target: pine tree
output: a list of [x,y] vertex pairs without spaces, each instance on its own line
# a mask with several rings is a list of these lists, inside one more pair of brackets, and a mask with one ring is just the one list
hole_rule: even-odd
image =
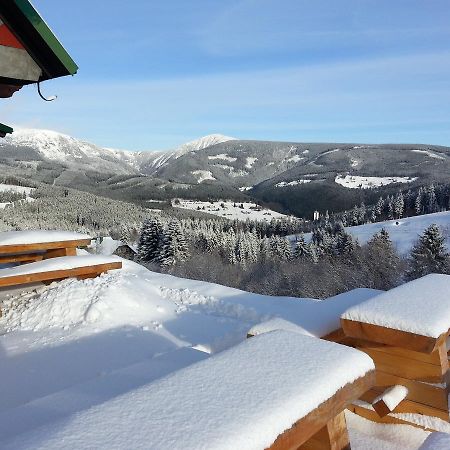
[[418,241],[411,251],[410,264],[410,268],[408,272],[408,278],[413,279],[418,278],[430,273],[448,273],[450,266],[450,259],[445,247],[445,240],[436,224],[431,224],[420,237]]
[[189,249],[182,229],[178,220],[172,219],[167,228],[163,231],[162,246],[161,252],[159,260],[160,260],[161,266],[166,267],[173,266],[179,262],[185,261],[189,256]]
[[160,222],[157,219],[153,218],[151,219],[147,219],[143,224],[138,242],[137,253],[139,260],[143,262],[155,262],[159,260],[162,241],[162,227]]
[[400,265],[401,261],[387,231],[383,228],[380,232],[374,235],[365,246],[365,250],[367,254],[366,263],[366,267],[368,271],[368,277],[372,282],[371,287],[384,290],[393,288],[399,283],[402,271]]

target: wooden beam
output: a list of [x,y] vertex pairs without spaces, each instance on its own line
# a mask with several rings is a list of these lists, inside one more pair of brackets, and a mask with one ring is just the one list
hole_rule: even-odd
[[404,331],[384,327],[376,325],[359,322],[346,319],[341,319],[341,324],[345,334],[350,337],[371,341],[411,350],[424,353],[432,353],[442,341],[446,338],[447,332],[438,338],[434,338]]
[[303,418],[298,421],[288,430],[281,434],[269,448],[271,450],[298,450],[301,445],[305,443],[318,432],[331,420],[341,413],[349,404],[358,398],[375,384],[375,371],[371,371],[354,382],[348,384],[341,389],[333,396]]
[[[420,414],[428,416],[435,417],[439,418],[447,422],[450,422],[448,410],[442,410],[429,406],[418,403],[408,400],[403,400],[394,410],[395,413],[405,413]],[[361,395],[361,400],[371,404],[380,394],[376,391],[371,389]]]
[[425,427],[415,423],[406,421],[402,419],[389,415],[383,417],[379,417],[377,413],[373,410],[359,405],[351,404],[347,409],[352,412],[364,418],[373,422],[384,424],[389,424],[408,425],[431,432],[438,431],[432,428]]
[[68,256],[77,256],[77,251],[76,253],[77,248],[75,247],[65,247],[67,248],[55,249],[49,250],[44,253],[44,259],[49,259],[57,257]]
[[448,365],[444,368],[438,365],[432,364],[395,355],[381,351],[365,348],[360,348],[360,350],[368,354],[374,361],[377,370],[411,380],[422,381],[432,383],[440,383],[445,382],[448,369]]
[[348,432],[346,424],[345,415],[344,411],[329,421],[322,429],[313,436],[304,444],[300,446],[298,450],[350,450],[350,444]]
[[394,411],[399,404],[405,399],[408,393],[408,389],[404,386],[396,385],[388,388],[377,397],[372,403],[374,409],[380,417],[383,417]]
[[446,345],[442,341],[432,353],[424,353],[393,346],[380,343],[372,342],[360,339],[350,338],[348,337],[341,342],[342,344],[363,350],[370,349],[380,352],[384,352],[392,355],[396,355],[401,357],[419,361],[440,366],[446,370],[449,368],[448,358],[446,352]]
[[56,249],[83,247],[90,245],[92,239],[81,239],[77,240],[70,240],[54,242],[47,242],[27,244],[4,245],[0,245],[0,255],[12,254],[27,253],[39,251],[46,251]]
[[68,278],[77,277],[93,276],[115,269],[119,269],[123,266],[121,262],[113,262],[109,263],[78,267],[76,268],[33,273],[0,278],[0,287],[20,285],[38,282],[50,281],[54,281]]
[[42,254],[20,254],[22,255],[0,256],[0,264],[17,263],[34,262],[43,260],[44,255]]

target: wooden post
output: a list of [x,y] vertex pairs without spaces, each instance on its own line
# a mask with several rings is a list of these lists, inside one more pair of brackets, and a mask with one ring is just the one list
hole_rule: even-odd
[[297,450],[350,450],[350,443],[345,418],[345,413],[341,412],[327,423],[322,429],[313,436],[304,444]]

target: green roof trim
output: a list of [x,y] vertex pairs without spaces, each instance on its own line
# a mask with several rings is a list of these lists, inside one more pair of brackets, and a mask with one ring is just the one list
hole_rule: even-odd
[[[39,81],[43,81],[63,76],[74,75],[78,69],[77,65],[33,6],[29,0],[0,0],[0,18],[21,43],[41,69],[43,73]],[[12,81],[12,84],[19,83],[24,80],[0,80],[4,82]]]
[[73,75],[78,71],[78,67],[74,61],[56,37],[43,19],[28,0],[15,0],[15,2],[20,9],[30,22],[48,46],[55,54],[71,75]]
[[10,127],[1,123],[0,124],[0,132],[2,133],[11,134],[13,132],[13,128]]

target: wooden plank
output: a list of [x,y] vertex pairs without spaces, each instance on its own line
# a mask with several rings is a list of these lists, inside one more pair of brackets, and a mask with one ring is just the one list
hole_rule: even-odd
[[401,419],[390,415],[383,417],[379,417],[377,413],[373,410],[364,407],[359,405],[351,404],[347,409],[352,412],[364,418],[373,422],[384,424],[389,424],[408,425],[431,432],[438,431],[434,429],[422,426],[418,424]]
[[59,280],[67,278],[78,277],[102,273],[115,269],[119,269],[123,266],[121,262],[113,262],[89,266],[84,266],[71,269],[58,270],[20,275],[0,278],[0,287],[19,285],[53,280]]
[[375,382],[375,371],[371,371],[354,382],[348,384],[341,389],[332,397],[320,405],[306,416],[298,421],[288,430],[281,434],[269,448],[271,450],[296,450],[324,427],[328,422],[339,414],[352,402],[373,386]]
[[15,263],[34,262],[43,260],[44,255],[42,254],[20,254],[22,255],[0,256],[0,264]]
[[374,361],[377,370],[411,380],[423,381],[433,383],[441,383],[445,381],[445,376],[448,369],[440,366],[399,356],[384,352],[367,348],[361,348],[360,350],[368,354]]
[[404,378],[377,370],[376,375],[376,386],[372,388],[379,393],[383,392],[387,387],[399,384],[408,388],[408,395],[406,399],[442,410],[448,410],[448,400],[449,388],[436,386],[425,383]]
[[332,419],[318,432],[313,436],[304,444],[300,446],[298,450],[350,450],[350,444],[348,432],[345,419],[345,413],[342,412]]
[[347,338],[341,341],[342,344],[363,350],[367,348],[382,352],[388,353],[392,355],[397,355],[406,358],[440,366],[447,370],[449,368],[448,359],[446,352],[446,347],[444,342],[440,343],[432,353],[423,353],[380,343],[372,342],[360,339],[351,338]]
[[[446,410],[442,410],[426,405],[425,405],[408,400],[403,400],[394,410],[395,413],[405,413],[420,414],[433,417],[437,417],[447,422],[450,422],[449,416],[449,412]],[[379,392],[371,389],[361,395],[360,399],[366,402],[371,403],[379,396]]]
[[91,244],[91,239],[81,239],[77,240],[70,240],[54,242],[47,242],[27,244],[11,245],[0,245],[0,255],[10,254],[27,253],[38,251],[45,251],[54,249],[58,249],[74,247],[85,247]]
[[376,325],[359,322],[346,319],[341,319],[341,325],[346,335],[350,337],[376,342],[424,353],[432,353],[443,340],[447,337],[443,335],[438,338],[434,338],[404,331],[384,327]]
[[68,256],[77,256],[76,247],[65,247],[67,248],[47,250],[44,254],[44,259],[49,259],[57,257]]

